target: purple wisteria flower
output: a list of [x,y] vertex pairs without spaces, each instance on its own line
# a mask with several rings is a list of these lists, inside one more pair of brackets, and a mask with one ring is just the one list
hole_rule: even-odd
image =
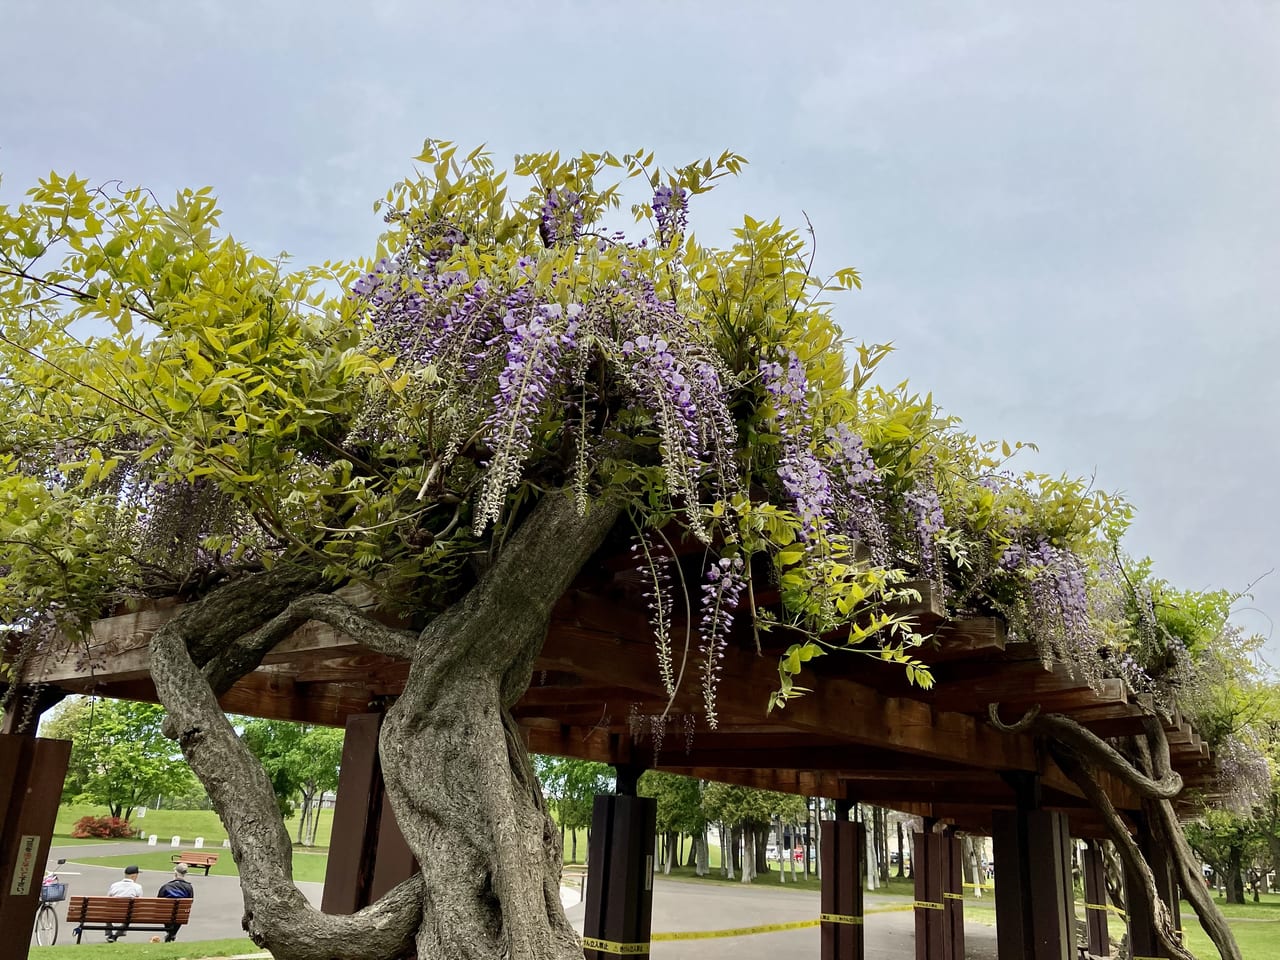
[[883,486],[877,466],[861,437],[846,424],[840,423],[826,430],[829,443],[828,457],[835,477],[834,496],[846,533],[867,547],[874,562],[883,565],[890,563],[889,537],[879,504]]
[[925,464],[917,478],[916,486],[906,492],[903,497],[903,503],[910,527],[915,536],[915,545],[918,551],[922,572],[936,580],[941,576],[937,555],[936,540],[946,527],[941,501],[933,482],[929,463]]
[[[1068,663],[1083,654],[1092,654],[1099,645],[1091,626],[1089,600],[1084,562],[1073,550],[1053,545],[1041,537],[1029,546],[1017,543],[1007,546],[1000,560],[1000,567],[1024,576],[1030,583],[1028,602],[1032,620],[1042,637]],[[1139,679],[1135,670],[1133,677],[1135,681]]]
[[497,392],[492,399],[492,410],[485,422],[485,443],[495,453],[488,469],[474,524],[477,533],[499,518],[508,493],[519,481],[530,450],[534,427],[542,414],[557,376],[562,355],[575,347],[581,307],[575,303],[564,309],[558,304],[542,304],[522,315],[510,311],[503,320],[503,331],[507,346],[504,367],[499,375]]
[[553,189],[546,194],[540,216],[539,232],[545,246],[549,247],[576,241],[581,234],[584,220],[580,195],[574,191]]
[[734,614],[746,584],[746,567],[741,557],[726,558],[714,562],[708,566],[701,589],[700,652],[703,664],[702,675],[702,687],[709,725],[715,730],[717,724],[715,696],[730,629],[733,623]]
[[833,498],[831,482],[824,465],[815,454],[812,443],[812,427],[808,415],[808,383],[804,366],[793,351],[786,355],[785,364],[775,360],[765,360],[760,363],[761,382],[774,403],[775,415],[782,441],[782,452],[778,467],[778,476],[801,521],[801,537],[806,540],[815,538],[828,521]]
[[663,244],[667,243],[677,236],[682,235],[687,226],[687,192],[683,187],[673,188],[668,185],[660,185],[655,189],[651,205],[657,225],[658,237]]

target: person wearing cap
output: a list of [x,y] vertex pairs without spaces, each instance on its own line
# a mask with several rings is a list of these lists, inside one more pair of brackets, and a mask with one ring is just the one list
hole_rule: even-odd
[[[124,878],[116,881],[110,885],[107,895],[111,897],[122,898],[139,898],[143,896],[143,889],[137,880],[140,871],[136,865],[128,865],[124,871]],[[112,943],[127,932],[127,924],[117,929],[107,923],[106,928],[106,939]]]
[[107,895],[111,897],[128,898],[139,898],[143,896],[143,889],[138,882],[139,869],[135,864],[125,867],[124,878],[116,881],[109,887]]
[[[161,886],[156,894],[158,898],[193,899],[194,891],[192,884],[187,879],[188,867],[186,863],[179,862],[175,865],[173,878]],[[166,942],[174,941],[180,928],[179,924],[166,924]]]

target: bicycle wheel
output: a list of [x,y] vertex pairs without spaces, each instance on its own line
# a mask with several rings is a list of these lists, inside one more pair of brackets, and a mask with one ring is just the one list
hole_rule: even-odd
[[37,914],[35,931],[37,944],[41,946],[53,946],[56,942],[58,927],[58,922],[55,909],[50,903],[44,903]]

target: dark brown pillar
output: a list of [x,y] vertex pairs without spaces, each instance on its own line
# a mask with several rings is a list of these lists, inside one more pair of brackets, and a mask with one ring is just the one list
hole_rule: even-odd
[[[1125,885],[1127,904],[1127,918],[1131,955],[1135,957],[1164,958],[1171,954],[1160,945],[1150,918],[1150,906],[1143,883],[1126,868]],[[1137,844],[1151,868],[1159,897],[1171,911],[1176,929],[1181,931],[1178,885],[1172,863],[1166,851],[1155,843],[1144,818],[1138,817]]]
[[1071,960],[1075,957],[1074,932],[1074,897],[1071,879],[1070,842],[1066,816],[1024,806],[1014,811],[993,811],[993,854],[995,863],[998,957],[1002,960]]
[[350,715],[347,722],[322,904],[325,913],[350,914],[372,903],[398,883],[410,877],[418,866],[399,829],[385,791],[377,748],[383,713]]
[[[648,955],[651,929],[653,865],[656,813],[656,801],[650,798],[597,795],[594,800],[584,926],[584,954],[587,960],[611,960],[620,955]],[[624,777],[619,769],[619,785],[625,787]]]
[[962,861],[960,842],[949,829],[943,833],[929,831],[913,833],[912,863],[915,888],[915,954],[918,960],[964,960]]
[[863,902],[862,876],[866,845],[865,825],[844,819],[822,821],[820,850],[821,864],[821,960],[861,960],[864,956]]
[[949,827],[943,836],[942,848],[944,853],[942,873],[944,912],[944,954],[947,960],[965,960],[963,876],[963,843]]
[[[46,863],[50,852],[51,838],[71,749],[71,741],[35,738],[33,721],[22,732],[0,734],[0,943],[10,944],[5,956],[18,960],[27,960]],[[23,727],[20,722],[5,727]]]
[[1099,840],[1088,840],[1083,854],[1082,863],[1085,891],[1086,924],[1089,952],[1100,957],[1110,955],[1109,940],[1107,898],[1104,863]]

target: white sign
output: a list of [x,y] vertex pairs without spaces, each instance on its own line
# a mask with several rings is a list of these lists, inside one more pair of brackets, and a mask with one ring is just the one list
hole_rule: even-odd
[[157,835],[153,834],[149,836],[148,841],[147,840],[149,846],[156,846],[158,841]]
[[147,807],[144,806],[137,809],[136,814],[137,818],[145,818],[147,811]]
[[196,837],[194,845],[196,849],[203,848],[204,844],[204,837]]
[[175,836],[171,838],[171,847],[176,848],[180,846],[181,842],[180,836]]
[[10,893],[15,896],[27,896],[32,889],[40,843],[40,835],[22,835],[19,843],[14,873]]

